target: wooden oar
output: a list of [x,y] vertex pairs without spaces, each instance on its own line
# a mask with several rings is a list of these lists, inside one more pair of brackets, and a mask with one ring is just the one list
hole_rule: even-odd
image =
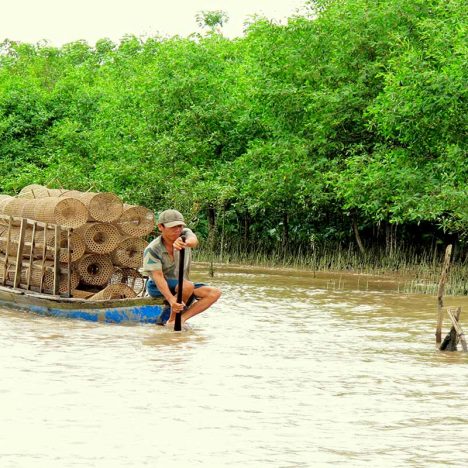
[[[177,303],[182,304],[183,300],[183,288],[184,274],[185,252],[184,248],[179,251],[179,265],[178,284],[177,299]],[[181,321],[182,311],[176,313],[174,325],[174,331],[181,331],[182,327],[181,326]],[[182,241],[185,242],[185,236],[181,236]]]

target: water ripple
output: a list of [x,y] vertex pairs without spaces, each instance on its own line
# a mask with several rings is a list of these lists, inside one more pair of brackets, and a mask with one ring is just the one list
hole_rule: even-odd
[[391,291],[327,290],[326,279],[301,274],[224,272],[212,280],[223,289],[223,299],[207,313],[195,318],[185,332],[178,334],[159,326],[118,326],[53,319],[0,310],[0,362],[3,368],[0,383],[0,460],[2,468],[37,466],[59,467],[224,466],[268,467],[351,466],[465,466],[468,459],[462,440],[468,433],[468,406],[464,386],[468,376],[468,357],[461,353],[439,353],[433,346],[435,298],[401,295]]

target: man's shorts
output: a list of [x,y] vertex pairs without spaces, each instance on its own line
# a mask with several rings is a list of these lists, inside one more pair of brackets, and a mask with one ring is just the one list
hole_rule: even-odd
[[[153,280],[148,280],[147,285],[147,290],[148,294],[152,297],[157,298],[163,297],[162,293],[159,290]],[[156,322],[157,324],[164,325],[169,318],[171,310],[166,301],[166,307],[164,307],[162,314],[158,318]],[[178,284],[178,280],[174,279],[166,279],[170,290],[175,295],[175,289]],[[186,306],[190,306],[192,302],[196,299],[194,295],[192,295],[187,302]],[[195,289],[206,285],[203,283],[194,283]]]
[[[149,279],[146,286],[148,294],[152,297],[159,298],[159,297],[163,297],[163,295],[159,290],[153,280]],[[167,282],[170,290],[172,294],[175,294],[175,288],[176,288],[178,284],[178,280],[176,279],[166,279]],[[194,283],[195,290],[196,289],[206,285],[203,283]]]

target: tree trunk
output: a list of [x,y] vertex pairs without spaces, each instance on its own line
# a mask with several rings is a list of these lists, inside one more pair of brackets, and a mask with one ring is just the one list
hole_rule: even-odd
[[216,230],[216,211],[214,207],[210,206],[208,209],[207,215],[208,221],[208,226],[209,232],[208,236],[210,239],[215,236],[214,235]]
[[356,219],[354,215],[352,215],[352,225],[356,241],[360,251],[363,256],[365,253],[365,249],[360,236],[357,224]]
[[393,256],[396,250],[397,239],[396,235],[397,231],[397,225],[395,224],[386,223],[385,226],[385,231],[386,239],[385,237],[386,245],[386,252],[389,256]]
[[289,243],[289,216],[288,212],[284,211],[283,214],[283,225],[282,246],[282,252],[284,257],[286,256],[287,250]]
[[251,219],[250,214],[246,211],[244,215],[243,237],[244,247],[245,250],[250,250],[250,245],[249,247],[250,239],[250,229]]
[[212,278],[214,275],[214,262],[215,250],[216,228],[216,209],[211,205],[208,209],[207,217],[208,221],[208,242],[210,253],[210,263],[209,274]]

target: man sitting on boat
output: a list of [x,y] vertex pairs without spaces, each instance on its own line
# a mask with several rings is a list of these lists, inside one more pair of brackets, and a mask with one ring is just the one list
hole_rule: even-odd
[[[181,312],[182,324],[192,317],[204,311],[219,299],[221,292],[218,288],[207,286],[201,283],[194,283],[188,280],[191,262],[191,249],[198,246],[198,239],[191,229],[187,228],[183,216],[179,211],[171,209],[162,212],[158,218],[157,225],[161,234],[148,245],[144,252],[143,263],[143,271],[148,275],[147,290],[149,295],[153,297],[164,297],[169,304],[171,309],[170,315],[163,314],[160,320],[161,324],[173,325],[176,313]],[[179,253],[181,249],[185,249],[183,294],[182,303],[177,303]]]

